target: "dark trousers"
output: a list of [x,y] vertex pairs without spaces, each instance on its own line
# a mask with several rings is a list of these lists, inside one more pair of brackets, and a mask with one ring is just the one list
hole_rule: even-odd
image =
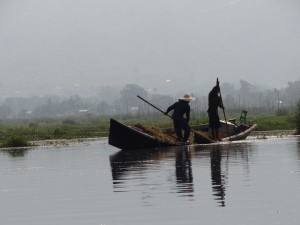
[[[187,121],[185,121],[187,120],[183,118],[181,119],[173,119],[174,127],[177,137],[179,140],[183,140],[185,143],[188,139],[190,134],[190,127]],[[182,133],[182,129],[184,132],[184,138],[182,134]]]
[[209,112],[208,114],[209,118],[209,122],[210,128],[214,129],[216,128],[217,130],[220,126],[220,121],[219,117],[218,112]]
[[209,117],[209,124],[212,131],[212,138],[215,140],[219,140],[219,132],[218,130],[220,126],[220,121],[219,117],[218,112],[210,112],[208,113]]

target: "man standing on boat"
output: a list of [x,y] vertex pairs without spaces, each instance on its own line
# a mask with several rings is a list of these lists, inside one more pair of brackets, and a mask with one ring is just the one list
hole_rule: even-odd
[[223,107],[222,99],[220,95],[220,91],[219,82],[217,78],[217,83],[209,93],[208,98],[208,110],[207,110],[209,118],[209,123],[212,133],[212,138],[217,141],[221,141],[221,139],[219,137],[219,132],[220,122],[218,112],[218,107],[222,108],[224,111],[224,105]]
[[[191,96],[192,95],[186,94],[181,98],[179,98],[177,102],[170,106],[165,113],[166,116],[171,110],[174,110],[172,117],[175,131],[177,136],[177,141],[189,142],[190,128],[189,124],[190,114],[190,107],[189,102],[194,100],[196,99]],[[182,129],[184,132],[184,137],[182,134]]]

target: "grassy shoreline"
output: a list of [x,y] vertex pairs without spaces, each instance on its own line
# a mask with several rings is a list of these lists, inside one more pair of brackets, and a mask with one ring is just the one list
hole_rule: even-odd
[[[0,121],[0,147],[22,147],[38,141],[47,140],[61,140],[65,139],[67,140],[89,138],[94,138],[107,137],[109,130],[109,117],[96,117],[90,116],[88,117],[78,117],[59,119],[42,119],[30,120]],[[258,125],[256,131],[271,131],[278,130],[276,131],[285,130],[292,131],[296,129],[295,118],[293,115],[281,116],[270,115],[264,116],[256,115],[248,119],[249,123],[254,123]],[[122,122],[129,124],[138,123],[149,124],[160,127],[168,127],[172,126],[172,121],[165,117],[157,117],[153,118],[132,118],[130,119],[118,118]],[[200,117],[196,119],[191,119],[190,124],[195,125],[207,123],[207,117]]]

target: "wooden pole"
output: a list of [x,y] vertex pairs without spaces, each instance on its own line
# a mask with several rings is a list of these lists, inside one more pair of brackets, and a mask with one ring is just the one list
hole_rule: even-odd
[[170,115],[166,114],[165,113],[165,112],[155,106],[143,98],[138,95],[136,96],[145,102],[159,111],[165,115],[171,118],[172,119],[173,119]]

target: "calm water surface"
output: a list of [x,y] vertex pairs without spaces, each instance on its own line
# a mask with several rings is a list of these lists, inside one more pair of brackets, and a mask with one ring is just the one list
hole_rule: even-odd
[[208,224],[271,225],[280,224],[285,225],[300,224],[299,204],[300,200],[300,140],[297,136],[284,138],[261,140],[252,140],[244,142],[210,146],[164,148],[150,151],[124,152],[108,145],[106,140],[97,141],[79,144],[71,147],[42,147],[26,150],[0,150],[0,224],[11,225],[25,224],[32,225],[41,225],[45,224],[58,225],[92,225],[175,224]]

